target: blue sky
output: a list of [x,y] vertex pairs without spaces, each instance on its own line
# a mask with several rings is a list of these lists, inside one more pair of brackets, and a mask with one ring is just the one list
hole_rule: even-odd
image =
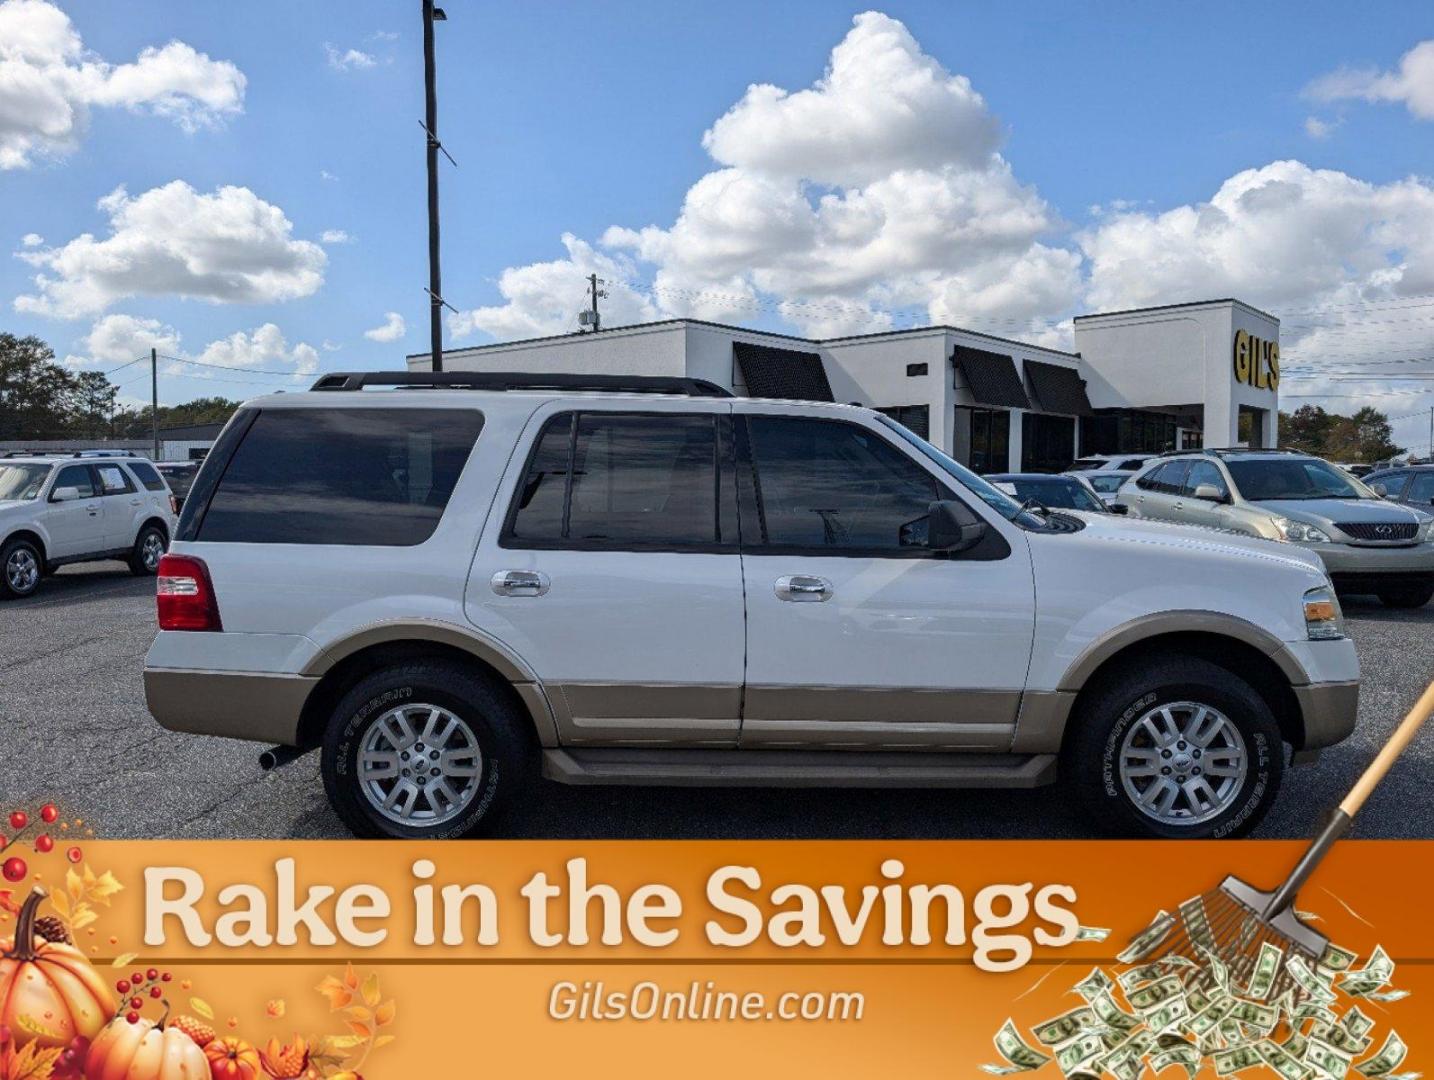
[[[1420,113],[1422,68],[1399,83],[1400,58],[1434,35],[1434,9],[1426,4],[973,4],[892,2],[879,9],[909,35],[902,62],[937,65],[938,79],[970,80],[951,122],[989,123],[999,158],[919,165],[964,198],[995,190],[994,204],[910,239],[936,252],[921,262],[880,256],[902,233],[853,252],[818,246],[808,253],[733,246],[752,266],[701,267],[703,251],[728,239],[710,221],[684,239],[678,215],[765,215],[795,190],[815,206],[825,194],[846,203],[908,167],[924,141],[963,156],[959,136],[939,127],[871,152],[893,160],[812,170],[740,144],[788,122],[777,105],[744,99],[752,82],[796,92],[818,85],[861,8],[833,3],[490,4],[448,0],[449,22],[438,27],[441,134],[460,166],[442,170],[445,296],[472,317],[455,322],[452,346],[552,325],[565,300],[548,296],[571,277],[574,314],[588,267],[639,283],[614,301],[614,319],[686,312],[813,332],[823,328],[779,312],[782,300],[853,307],[841,317],[862,326],[897,310],[1057,340],[1070,313],[1128,303],[1236,294],[1292,315],[1287,336],[1314,371],[1379,357],[1434,355],[1434,251],[1434,120]],[[242,102],[210,108],[184,130],[144,87],[83,106],[88,120],[60,145],[37,145],[0,174],[0,240],[21,255],[57,250],[87,232],[102,242],[116,225],[98,201],[122,185],[129,200],[181,180],[200,198],[232,185],[283,215],[293,240],[319,245],[294,254],[311,276],[287,289],[210,302],[154,283],[47,313],[13,301],[37,294],[35,273],[63,274],[17,256],[0,260],[4,329],[41,335],[75,363],[114,367],[95,353],[125,345],[119,326],[95,349],[94,324],[108,316],[130,315],[180,355],[261,370],[394,366],[427,343],[419,3],[192,3],[74,0],[61,4],[86,51],[69,62],[133,63],[142,50],[176,41],[242,74]],[[1183,242],[1183,225],[1162,215],[1207,204],[1233,176],[1294,160],[1309,169],[1258,178],[1267,191],[1302,189],[1308,217],[1250,218],[1162,275],[1142,273],[1139,262]],[[246,396],[296,380],[189,365],[163,377],[162,401],[213,393]],[[1317,383],[1332,408],[1351,407],[1350,390],[1400,393],[1377,402],[1400,415],[1434,404],[1415,384]],[[758,203],[706,202],[694,184],[720,171],[764,183]],[[740,102],[743,123],[717,162],[701,136]],[[549,261],[518,298],[499,289],[503,271]],[[1314,193],[1320,169],[1341,175],[1363,194]],[[394,311],[407,321],[407,334],[386,342],[365,338]],[[834,281],[831,264],[870,262],[861,279]],[[859,87],[838,102],[839,116],[883,91]],[[660,230],[643,243],[604,235],[612,227]],[[1349,234],[1313,256],[1299,245],[1313,235],[1342,235]],[[1020,212],[1024,225],[992,230],[989,218]],[[1300,319],[1309,332],[1330,331],[1299,346]],[[135,227],[164,231],[163,213]],[[666,280],[661,296],[639,286]],[[244,340],[206,353],[238,332]]]

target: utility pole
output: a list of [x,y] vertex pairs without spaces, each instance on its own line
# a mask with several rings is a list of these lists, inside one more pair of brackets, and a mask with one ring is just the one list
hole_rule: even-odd
[[161,455],[158,416],[157,370],[157,348],[152,347],[150,352],[152,391],[152,408],[151,421],[153,444],[153,461],[160,461]]
[[1430,429],[1429,452],[1428,462],[1434,465],[1434,406],[1430,407]]
[[606,283],[594,273],[588,276],[590,299],[590,306],[588,310],[580,314],[579,321],[580,326],[590,327],[590,332],[598,332],[601,326],[598,302],[600,298],[606,298],[608,294],[605,289],[599,288]]
[[443,371],[442,310],[443,305],[441,283],[439,234],[438,153],[441,147],[438,140],[434,27],[434,21],[446,21],[446,14],[430,0],[422,0],[423,33],[425,72],[425,128],[427,136],[427,192],[430,330],[432,371]]

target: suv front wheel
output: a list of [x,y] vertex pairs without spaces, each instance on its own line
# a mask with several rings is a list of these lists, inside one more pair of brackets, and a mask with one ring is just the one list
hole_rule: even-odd
[[44,572],[44,565],[37,547],[28,540],[17,538],[6,543],[0,550],[0,598],[22,598],[32,595],[37,589]]
[[1061,778],[1102,828],[1117,835],[1171,838],[1222,838],[1245,835],[1257,825],[1274,801],[1284,769],[1284,750],[1278,726],[1266,702],[1247,682],[1218,665],[1193,657],[1167,656],[1149,659],[1104,683],[1082,707],[1061,759]]
[[365,678],[344,695],[331,716],[322,745],[321,770],[329,801],[345,824],[359,837],[436,839],[468,836],[481,831],[535,770],[518,711],[492,680],[459,664],[443,661],[419,661],[383,670]]

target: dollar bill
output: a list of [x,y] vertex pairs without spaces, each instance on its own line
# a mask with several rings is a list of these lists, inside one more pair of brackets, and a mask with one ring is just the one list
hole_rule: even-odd
[[1332,989],[1311,970],[1303,958],[1297,955],[1290,957],[1286,965],[1286,970],[1297,985],[1313,1001],[1323,1006],[1336,1001],[1336,996]]
[[1145,1020],[1149,1029],[1158,1032],[1164,1032],[1190,1017],[1189,1008],[1182,994],[1170,1000],[1147,1015]]
[[1331,943],[1326,946],[1317,963],[1321,967],[1335,972],[1347,970],[1357,958],[1357,954]]
[[1225,997],[1214,1002],[1201,1011],[1192,1016],[1187,1026],[1189,1031],[1198,1037],[1203,1036],[1217,1028],[1220,1023],[1227,1017],[1235,1005],[1235,1000]]
[[1141,986],[1127,993],[1127,999],[1131,1006],[1143,1014],[1148,1013],[1168,1001],[1183,994],[1183,984],[1178,976],[1168,975],[1149,984]]
[[1180,1046],[1173,1046],[1154,1055],[1150,1060],[1150,1066],[1157,1074],[1174,1065],[1181,1065],[1192,1080],[1201,1065],[1201,1054],[1194,1045],[1185,1044]]
[[1033,1027],[1032,1031],[1037,1041],[1047,1046],[1058,1046],[1093,1028],[1096,1022],[1096,1015],[1089,1006],[1082,1006]]
[[1303,1058],[1322,1074],[1340,1080],[1346,1076],[1353,1056],[1319,1038],[1311,1035]]
[[1395,968],[1394,963],[1380,945],[1376,946],[1369,959],[1363,967],[1341,973],[1338,980],[1339,988],[1351,996],[1366,996],[1381,989],[1389,983]]
[[1073,987],[1074,991],[1089,1002],[1094,998],[1108,993],[1115,984],[1111,978],[1100,967],[1092,969],[1091,973]]
[[1191,941],[1200,948],[1214,950],[1216,945],[1201,896],[1196,896],[1182,903],[1178,910]]
[[1122,989],[1128,993],[1134,987],[1140,984],[1151,982],[1163,977],[1167,972],[1167,967],[1158,961],[1134,967],[1118,975],[1117,980]]
[[1218,1051],[1212,1056],[1216,1073],[1221,1076],[1228,1076],[1264,1063],[1257,1047],[1251,1043]]
[[1288,1053],[1297,1058],[1304,1058],[1308,1044],[1308,1036],[1298,1031],[1294,1031],[1280,1044]]
[[981,1065],[983,1071],[993,1075],[1009,1075],[1015,1072],[1035,1070],[1048,1062],[1052,1059],[1033,1048],[1022,1040],[1012,1020],[1008,1018],[994,1037],[993,1041],[998,1051],[1008,1064],[1004,1065]]
[[1356,1070],[1365,1076],[1373,1077],[1388,1074],[1402,1063],[1407,1055],[1407,1047],[1397,1033],[1391,1030],[1380,1050],[1375,1056],[1355,1066]]
[[1092,927],[1082,925],[1078,927],[1075,941],[1091,941],[1100,942],[1106,940],[1112,931],[1108,928]]
[[1257,1050],[1266,1063],[1285,1080],[1302,1080],[1311,1072],[1310,1068],[1280,1045],[1266,1039],[1256,1044]]
[[1068,1076],[1079,1070],[1105,1051],[1105,1047],[1099,1036],[1094,1034],[1086,1034],[1080,1036],[1057,1051],[1057,1066]]
[[1176,923],[1175,917],[1165,911],[1160,910],[1151,924],[1133,938],[1127,947],[1118,954],[1117,958],[1121,963],[1130,964],[1142,959],[1151,954],[1169,935]]
[[1248,1025],[1266,1034],[1278,1024],[1279,1014],[1275,1007],[1257,1002],[1236,998],[1234,1007],[1227,1018]]
[[1377,992],[1371,992],[1362,996],[1373,1002],[1387,1003],[1397,1001],[1409,996],[1409,991],[1398,989],[1390,989],[1392,990]]
[[1355,1037],[1363,1037],[1374,1027],[1375,1021],[1364,1013],[1358,1006],[1354,1005],[1347,1011],[1339,1022],[1341,1027]]
[[1109,1028],[1126,1033],[1140,1026],[1141,1021],[1120,1008],[1108,991],[1089,998],[1091,1008],[1100,1022]]
[[1260,1002],[1266,1000],[1272,990],[1284,958],[1284,950],[1269,942],[1262,942],[1245,995]]
[[1230,980],[1227,967],[1213,950],[1202,950],[1206,959],[1206,967],[1212,981],[1223,991],[1228,993],[1230,989]]

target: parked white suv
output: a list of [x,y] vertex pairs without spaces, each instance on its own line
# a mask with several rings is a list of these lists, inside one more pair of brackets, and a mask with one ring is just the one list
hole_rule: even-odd
[[163,478],[149,461],[138,457],[77,453],[64,455],[10,456],[0,458],[0,598],[26,597],[38,590],[43,576],[66,564],[113,559],[124,559],[136,575],[154,575],[177,523],[172,496]]
[[1329,581],[1315,555],[1267,541],[1083,513],[1034,513],[889,419],[860,407],[736,398],[699,380],[462,373],[326,375],[311,392],[258,398],[234,416],[200,470],[157,582],[160,631],[145,662],[149,710],[167,728],[270,742],[269,764],[319,746],[326,792],[341,818],[361,836],[448,837],[474,833],[507,806],[535,796],[536,774],[574,784],[1036,787],[1060,778],[1107,829],[1167,837],[1235,836],[1252,828],[1275,798],[1290,745],[1300,761],[1349,735],[1355,723],[1359,668]]

